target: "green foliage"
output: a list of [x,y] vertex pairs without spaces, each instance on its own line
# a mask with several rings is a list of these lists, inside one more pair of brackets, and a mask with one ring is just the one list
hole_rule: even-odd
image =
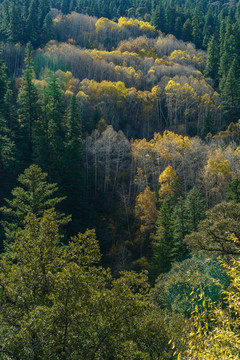
[[29,42],[26,49],[25,62],[25,69],[23,73],[22,79],[22,83],[18,95],[18,106],[19,104],[18,114],[20,125],[20,137],[21,135],[23,161],[28,165],[31,163],[33,154],[34,138],[34,130],[37,122],[39,118],[39,113],[40,109],[38,103],[38,93],[36,88],[33,83],[33,67],[32,52],[32,48]]
[[228,187],[228,191],[226,195],[228,199],[230,199],[238,203],[240,202],[240,180],[237,178],[230,183]]
[[159,274],[167,271],[170,269],[172,261],[174,261],[178,250],[178,246],[174,243],[173,232],[174,231],[173,224],[173,206],[170,200],[164,200],[161,207],[156,223],[156,233],[153,240],[153,253],[152,258],[149,265],[149,277],[152,284]]
[[222,202],[206,212],[206,219],[201,221],[198,226],[198,231],[186,236],[185,241],[188,247],[194,252],[198,251],[202,251],[208,254],[216,255],[220,255],[228,257],[232,255],[238,254],[237,244],[234,244],[229,237],[233,232],[236,236],[240,236],[240,228],[239,224],[240,214],[240,208],[239,204],[232,201],[228,202]]
[[[12,199],[6,199],[8,205],[1,209],[6,220],[4,223],[4,228],[7,242],[13,241],[17,231],[23,227],[25,219],[28,213],[32,213],[39,219],[42,215],[44,210],[53,208],[65,198],[63,197],[52,197],[58,190],[57,184],[49,184],[46,180],[47,174],[42,172],[41,168],[36,165],[31,165],[25,172],[18,177],[18,181],[21,183],[22,187],[17,187],[12,190]],[[62,225],[69,222],[70,218],[59,214],[58,217],[58,225]]]
[[235,122],[239,119],[240,115],[240,70],[239,63],[237,58],[234,58],[226,78],[225,85],[224,83],[222,94],[222,101],[223,111],[227,124],[231,122],[231,121]]
[[175,263],[167,274],[160,275],[157,280],[155,286],[151,292],[151,296],[154,302],[155,303],[162,308],[167,308],[170,312],[181,313],[189,317],[194,309],[196,304],[203,310],[203,303],[192,301],[192,293],[198,299],[202,293],[208,299],[214,302],[219,300],[221,296],[223,287],[226,289],[229,284],[229,280],[219,261],[202,255],[198,255],[183,261],[179,263]]
[[[119,278],[113,280],[110,271],[96,265],[100,257],[99,247],[93,230],[87,230],[84,234],[80,234],[72,239],[67,247],[61,249],[56,216],[53,210],[46,210],[40,220],[32,213],[27,216],[24,229],[20,231],[6,253],[0,261],[0,297],[1,305],[0,316],[1,320],[0,339],[0,345],[6,356],[12,358],[16,357],[32,359],[71,359],[74,353],[78,359],[100,359],[109,360],[114,358],[123,359],[157,359],[162,356],[169,360],[171,352],[169,348],[167,335],[157,312],[147,299],[148,287],[146,275],[130,272],[122,273]],[[149,334],[158,333],[154,337],[154,347],[149,346]]]

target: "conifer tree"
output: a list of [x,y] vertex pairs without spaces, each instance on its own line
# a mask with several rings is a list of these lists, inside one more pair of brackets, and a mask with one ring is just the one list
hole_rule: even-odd
[[185,256],[187,252],[186,250],[186,246],[183,242],[185,236],[188,232],[187,223],[188,216],[188,212],[186,208],[184,198],[180,197],[174,209],[173,214],[173,232],[174,246],[171,252],[172,256],[175,260],[180,260]]
[[39,41],[40,28],[39,19],[39,15],[38,0],[31,0],[29,8],[29,12],[28,15],[26,28],[29,35],[29,39],[31,43],[35,46],[38,45]]
[[226,124],[228,124],[231,122],[236,122],[240,117],[240,71],[239,62],[237,58],[236,57],[233,61],[228,73],[223,89],[222,94],[222,106]]
[[212,133],[214,129],[212,116],[210,110],[208,109],[206,114],[204,118],[203,126],[201,130],[201,137],[204,138],[210,133]]
[[182,33],[182,38],[183,40],[188,42],[192,41],[192,32],[193,30],[191,20],[188,18],[185,22],[183,26]]
[[[41,138],[40,151],[38,151],[38,160],[42,168],[46,169],[48,173],[51,180],[60,183],[61,181],[61,170],[63,165],[64,147],[64,140],[63,117],[64,112],[62,98],[62,92],[58,83],[55,75],[52,74],[43,95],[43,109],[42,107],[43,116],[39,126],[40,132],[43,128],[43,132]],[[45,150],[42,146],[46,146]]]
[[201,48],[202,44],[202,40],[203,16],[202,10],[201,10],[200,6],[196,6],[193,13],[192,26],[192,40],[196,46],[197,48]]
[[[4,225],[5,234],[7,242],[12,242],[18,230],[24,227],[24,221],[28,213],[34,214],[37,218],[41,218],[44,210],[53,208],[65,199],[65,197],[58,197],[54,195],[58,191],[58,187],[56,183],[51,184],[46,181],[47,173],[43,173],[40,167],[36,165],[32,165],[17,178],[21,185],[12,190],[12,199],[6,199],[7,205],[1,208],[5,218]],[[58,224],[63,225],[69,222],[71,218],[58,214]]]
[[151,259],[149,263],[149,276],[151,283],[154,283],[159,274],[166,272],[170,269],[172,261],[175,260],[176,251],[174,241],[173,234],[174,230],[173,223],[173,205],[171,199],[164,200],[160,209],[159,215],[156,222],[156,233],[153,240],[153,254]]
[[36,88],[33,83],[33,67],[32,52],[32,48],[29,42],[26,49],[25,64],[25,69],[23,73],[22,79],[22,83],[19,91],[18,98],[18,104],[19,106],[18,115],[21,128],[20,129],[20,136],[22,140],[22,153],[24,160],[29,165],[32,160],[33,151],[34,135],[34,129],[37,122],[39,118],[39,114],[38,93]]
[[190,233],[194,231],[197,231],[197,226],[200,221],[204,219],[207,208],[205,200],[202,197],[200,193],[196,187],[193,187],[187,195],[185,201],[185,207],[187,214],[187,218],[186,223],[187,233]]
[[70,225],[74,233],[79,230],[79,219],[81,219],[81,225],[84,226],[87,222],[89,215],[87,199],[88,195],[86,178],[84,172],[82,156],[82,123],[78,104],[75,95],[73,95],[70,102],[65,131],[66,132],[65,145],[63,160],[62,183],[63,193],[66,194],[67,198],[65,202],[66,209],[71,209],[73,221]]
[[207,55],[207,61],[205,71],[205,75],[215,80],[215,86],[219,85],[218,84],[219,61],[219,52],[218,45],[216,41],[214,36],[212,36],[212,37],[208,44]]

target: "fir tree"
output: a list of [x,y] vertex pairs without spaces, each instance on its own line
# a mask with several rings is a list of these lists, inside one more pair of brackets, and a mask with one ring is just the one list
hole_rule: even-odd
[[214,127],[212,115],[209,109],[208,109],[206,114],[204,118],[203,126],[201,130],[201,137],[204,138],[210,133],[213,133]]
[[39,118],[39,112],[38,95],[37,90],[33,83],[33,69],[32,50],[30,42],[26,47],[25,65],[25,69],[23,73],[22,79],[22,83],[19,91],[18,98],[18,102],[19,108],[18,113],[20,125],[21,126],[20,131],[21,131],[20,136],[22,140],[22,154],[27,164],[31,163],[32,159],[33,152],[34,132],[34,128]]
[[[4,225],[5,235],[8,243],[14,239],[16,232],[24,226],[24,221],[28,213],[34,214],[37,218],[41,218],[44,210],[53,208],[65,199],[65,197],[58,197],[54,195],[58,191],[58,187],[56,183],[51,184],[46,181],[47,173],[43,173],[40,167],[36,165],[32,165],[19,176],[18,181],[22,184],[12,190],[12,199],[6,199],[7,206],[1,208],[5,218]],[[58,218],[58,224],[64,225],[70,221],[70,217],[66,217],[59,213]]]
[[228,73],[225,84],[224,85],[222,93],[222,106],[226,124],[228,124],[231,122],[236,122],[240,117],[240,70],[239,63],[237,58],[236,57],[233,61]]
[[190,19],[188,18],[185,22],[183,26],[182,33],[182,38],[183,40],[188,42],[192,41],[192,24]]
[[188,194],[185,201],[185,208],[187,213],[186,228],[187,233],[190,233],[194,231],[197,231],[197,227],[199,222],[204,219],[207,208],[205,200],[202,197],[200,193],[196,187],[193,187],[193,188]]
[[153,284],[159,274],[166,272],[170,269],[172,261],[175,260],[176,248],[175,250],[174,244],[173,231],[174,233],[173,220],[173,206],[171,200],[168,199],[163,201],[156,224],[156,233],[153,240],[153,254],[149,264],[149,274],[150,280]]
[[214,36],[213,35],[211,39],[209,42],[207,52],[207,61],[205,71],[205,76],[211,77],[211,78],[215,80],[215,86],[219,85],[218,84],[219,61],[219,52],[218,45],[216,41]]

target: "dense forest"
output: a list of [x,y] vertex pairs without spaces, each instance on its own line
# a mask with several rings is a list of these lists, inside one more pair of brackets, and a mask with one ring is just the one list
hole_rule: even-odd
[[0,359],[7,360],[194,360],[239,359],[240,275],[240,43],[240,1],[139,0],[96,1],[90,0],[0,0],[0,231]]

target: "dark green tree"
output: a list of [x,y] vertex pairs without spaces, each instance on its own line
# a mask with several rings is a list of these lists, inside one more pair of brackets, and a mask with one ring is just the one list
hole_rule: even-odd
[[201,137],[204,138],[210,133],[213,133],[214,127],[212,115],[209,109],[208,109],[206,114],[204,118],[203,126],[201,130]]
[[191,20],[188,18],[185,22],[182,29],[182,38],[183,40],[188,42],[192,41],[192,32],[193,30]]
[[217,86],[218,84],[219,63],[219,50],[218,45],[216,41],[214,36],[212,36],[212,37],[208,44],[207,55],[207,60],[206,67],[204,72],[205,76],[209,77],[213,79],[214,79],[214,85]]
[[164,8],[161,2],[157,5],[157,6],[154,12],[153,13],[151,21],[153,25],[156,29],[161,30],[163,33],[165,30],[165,15]]
[[29,8],[28,16],[26,24],[26,30],[29,37],[30,42],[34,45],[32,46],[37,46],[39,43],[40,26],[39,21],[39,5],[38,0],[31,0]]
[[50,13],[48,13],[45,18],[44,20],[42,32],[43,38],[45,43],[53,39],[54,30],[53,25],[53,21],[52,17]]
[[172,261],[175,260],[176,250],[174,242],[174,238],[173,233],[174,233],[173,218],[173,211],[174,207],[171,200],[168,199],[163,201],[156,223],[156,233],[153,239],[153,254],[151,259],[149,263],[149,277],[152,284],[153,284],[160,273],[166,272],[170,269]]
[[228,187],[228,191],[226,195],[227,198],[232,200],[238,203],[240,202],[240,182],[239,178],[236,178],[230,183]]
[[40,111],[38,101],[38,93],[36,88],[33,83],[33,75],[34,77],[32,54],[32,48],[29,42],[26,49],[25,62],[25,69],[23,73],[22,79],[22,83],[18,95],[18,104],[19,108],[18,112],[18,116],[20,124],[20,135],[22,142],[22,153],[23,161],[28,165],[31,163],[33,154],[34,132],[34,129],[39,118],[39,113]]
[[196,6],[193,13],[192,24],[192,40],[198,49],[202,47],[202,40],[203,22],[203,15],[202,11],[200,7]]
[[227,76],[222,92],[222,102],[223,112],[226,124],[228,124],[232,122],[236,122],[240,117],[240,69],[239,62],[237,58],[235,58],[232,63]]
[[171,252],[172,256],[175,260],[181,260],[187,253],[186,249],[186,245],[183,242],[185,236],[188,232],[187,219],[188,221],[188,212],[186,208],[184,198],[180,197],[174,209],[173,214],[173,232],[174,246]]
[[80,230],[80,224],[82,226],[87,225],[88,221],[91,216],[89,212],[88,196],[87,184],[84,169],[82,155],[82,123],[78,103],[75,95],[73,95],[70,102],[65,130],[66,134],[62,174],[62,185],[63,193],[66,194],[67,198],[65,202],[65,209],[71,209],[73,220],[70,225],[71,227],[70,232],[75,233]]
[[51,181],[57,181],[60,185],[61,181],[61,176],[63,164],[64,148],[64,136],[63,119],[64,111],[62,99],[62,92],[57,80],[56,76],[52,74],[45,89],[44,89],[42,101],[42,115],[41,119],[38,123],[37,130],[38,135],[35,158],[37,162],[42,168],[48,172]]
[[187,214],[187,218],[186,223],[187,233],[190,233],[194,231],[197,231],[197,227],[199,222],[204,219],[207,208],[206,203],[202,196],[196,187],[193,187],[187,195],[185,201],[185,207]]
[[[12,190],[12,199],[6,199],[7,205],[1,208],[5,219],[4,224],[4,228],[7,242],[13,241],[17,231],[24,227],[24,221],[28,213],[34,214],[37,218],[41,218],[44,210],[53,208],[65,199],[65,197],[58,197],[54,195],[58,191],[58,187],[56,183],[51,184],[46,181],[47,173],[43,173],[40,167],[36,165],[32,165],[19,176],[18,181],[22,184]],[[58,225],[64,225],[70,221],[70,217],[66,217],[59,213],[58,216]]]

